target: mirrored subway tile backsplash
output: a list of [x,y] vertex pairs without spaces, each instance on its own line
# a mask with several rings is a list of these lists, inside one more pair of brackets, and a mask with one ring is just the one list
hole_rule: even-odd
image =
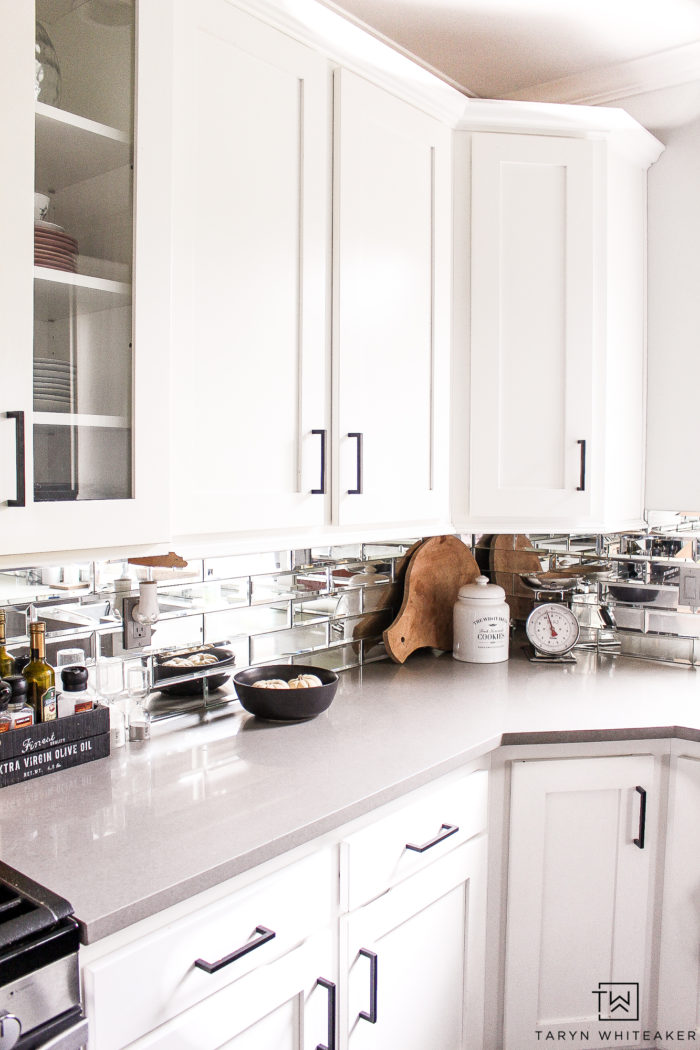
[[268,662],[313,663],[336,671],[386,657],[381,632],[396,618],[403,592],[397,580],[413,540],[379,542],[194,559],[182,568],[147,568],[124,560],[93,562],[40,568],[20,567],[0,572],[0,604],[6,612],[8,648],[15,657],[28,654],[28,620],[36,618],[46,622],[48,659],[55,667],[60,649],[80,647],[89,666],[98,661],[121,661],[124,682],[129,664],[141,662],[143,650],[125,650],[122,619],[124,598],[137,595],[140,581],[151,578],[157,582],[159,616],[152,628],[151,652],[220,642],[233,651],[237,669]]

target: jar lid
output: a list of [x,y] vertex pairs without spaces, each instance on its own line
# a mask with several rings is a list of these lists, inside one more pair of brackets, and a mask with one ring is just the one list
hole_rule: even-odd
[[505,590],[498,585],[490,583],[488,577],[481,575],[472,583],[463,585],[459,590],[458,597],[461,598],[481,600],[500,601],[505,599]]
[[61,674],[64,689],[67,691],[85,691],[88,681],[88,671],[86,667],[82,666],[72,665],[62,669]]

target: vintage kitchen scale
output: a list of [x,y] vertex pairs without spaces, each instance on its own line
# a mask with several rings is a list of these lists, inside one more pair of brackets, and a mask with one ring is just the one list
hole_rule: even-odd
[[533,593],[536,604],[528,616],[524,627],[529,644],[527,648],[531,662],[566,664],[577,663],[572,651],[580,637],[580,624],[571,606],[572,596],[582,582],[607,576],[610,566],[604,563],[589,563],[569,568],[544,572],[528,572],[519,574],[523,582]]

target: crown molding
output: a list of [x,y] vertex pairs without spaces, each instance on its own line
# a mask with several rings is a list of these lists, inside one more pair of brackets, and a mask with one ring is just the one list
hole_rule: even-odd
[[531,86],[508,96],[511,100],[597,105],[612,103],[660,89],[678,86],[700,80],[700,40],[622,63],[592,69],[582,73]]
[[387,41],[379,34],[339,13],[331,0],[233,0],[236,7],[262,19],[327,57],[331,63],[340,64],[453,126],[461,115],[466,98],[465,93],[408,54]]

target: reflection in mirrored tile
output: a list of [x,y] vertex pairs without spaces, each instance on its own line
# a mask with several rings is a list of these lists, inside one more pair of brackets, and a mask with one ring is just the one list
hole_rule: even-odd
[[341,671],[360,665],[360,645],[341,645],[331,649],[327,649],[316,652],[308,659],[301,656],[294,657],[292,663],[299,664],[305,663],[335,671]]
[[159,589],[158,598],[161,614],[165,616],[197,611],[202,612],[225,610],[231,607],[246,606],[248,602],[249,577],[238,579],[184,585]]
[[203,617],[198,614],[186,616],[173,619],[159,619],[152,627],[152,647],[157,648],[184,645],[196,645],[202,642],[204,636],[203,627]]
[[330,623],[330,634],[331,642],[354,640],[371,637],[380,637],[385,629],[389,628],[395,617],[393,610],[381,610],[357,616],[352,616],[335,619]]
[[384,643],[381,639],[368,639],[362,642],[362,662],[367,663],[376,662],[382,660],[386,660],[388,657]]
[[380,543],[366,543],[362,545],[362,557],[366,560],[403,557],[413,545],[420,542],[419,538],[394,541],[387,541]]
[[338,600],[335,596],[326,596],[321,598],[300,600],[293,603],[292,608],[293,626],[327,620],[335,611]]
[[205,581],[228,579],[251,575],[289,571],[291,567],[291,551],[286,551],[265,552],[257,554],[246,554],[209,558],[204,561],[203,577]]
[[327,623],[302,627],[297,627],[282,631],[278,631],[251,637],[251,662],[256,664],[273,660],[280,656],[289,656],[324,647],[328,645]]
[[291,627],[291,607],[289,602],[270,604],[206,614],[206,634],[209,639],[215,637],[222,638],[245,634],[251,634]]

